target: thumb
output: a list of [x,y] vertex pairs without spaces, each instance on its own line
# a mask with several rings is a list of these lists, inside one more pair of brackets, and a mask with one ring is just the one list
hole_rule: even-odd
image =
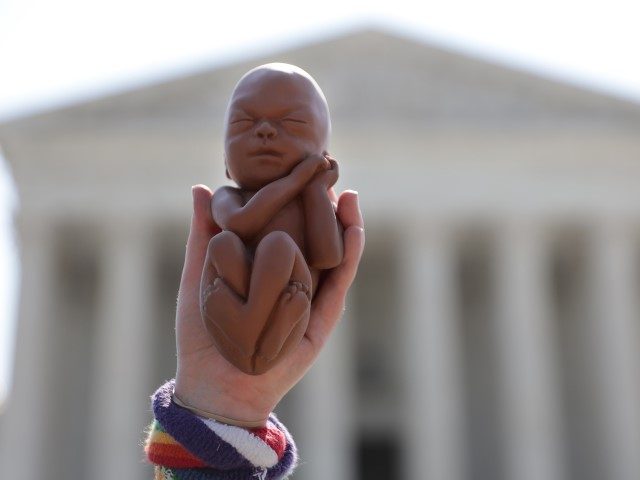
[[192,187],[193,203],[193,213],[191,221],[190,230],[186,248],[185,258],[180,285],[180,290],[179,299],[181,303],[186,300],[185,295],[194,295],[196,299],[198,298],[199,286],[208,245],[211,238],[221,230],[215,223],[212,217],[211,210],[211,200],[213,193],[209,188],[203,185],[197,185]]

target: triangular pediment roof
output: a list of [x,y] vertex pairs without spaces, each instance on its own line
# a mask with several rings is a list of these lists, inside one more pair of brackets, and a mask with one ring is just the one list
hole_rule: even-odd
[[253,66],[270,61],[280,61],[294,63],[306,69],[315,76],[327,95],[335,122],[408,122],[429,125],[447,125],[466,124],[495,125],[588,123],[640,126],[640,104],[485,60],[376,29],[365,29],[272,54],[254,56],[248,51],[245,60],[206,68],[179,77],[64,108],[19,119],[0,125],[0,129],[27,128],[97,128],[144,119],[162,118],[163,122],[174,120],[187,126],[192,123],[219,125],[229,93],[240,75]]

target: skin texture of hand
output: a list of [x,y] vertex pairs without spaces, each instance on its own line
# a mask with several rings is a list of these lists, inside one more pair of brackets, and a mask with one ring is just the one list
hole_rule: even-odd
[[317,357],[343,313],[346,294],[355,276],[364,247],[363,219],[359,209],[357,193],[352,191],[344,191],[337,200],[337,215],[344,227],[344,256],[341,264],[329,272],[314,297],[308,329],[298,347],[280,363],[264,374],[255,376],[245,374],[226,361],[218,352],[201,319],[199,303],[200,283],[209,240],[220,231],[213,221],[210,208],[212,193],[207,187],[199,185],[192,188],[194,208],[178,297],[176,320],[177,353],[176,394],[181,400],[194,407],[233,419],[250,421],[265,419],[283,397],[304,375]]

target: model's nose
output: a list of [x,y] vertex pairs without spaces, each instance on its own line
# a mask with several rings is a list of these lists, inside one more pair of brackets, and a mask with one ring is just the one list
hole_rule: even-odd
[[277,131],[270,122],[264,120],[259,123],[255,131],[255,132],[258,137],[262,139],[271,139],[276,137]]

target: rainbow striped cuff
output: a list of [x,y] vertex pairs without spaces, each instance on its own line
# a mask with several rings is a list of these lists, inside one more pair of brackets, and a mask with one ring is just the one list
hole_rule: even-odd
[[254,429],[246,429],[228,425],[198,416],[178,406],[170,399],[175,385],[172,379],[159,388],[152,397],[152,403],[155,419],[150,428],[145,446],[145,450],[148,460],[155,465],[155,480],[279,480],[291,474],[297,463],[297,451],[291,435],[272,413],[269,417],[266,427]]

